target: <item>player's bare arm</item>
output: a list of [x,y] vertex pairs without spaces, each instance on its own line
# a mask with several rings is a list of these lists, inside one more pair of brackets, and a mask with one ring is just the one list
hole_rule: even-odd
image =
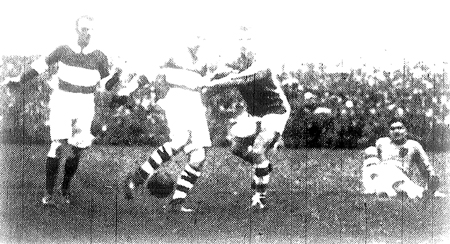
[[211,87],[230,86],[244,84],[253,82],[254,80],[258,78],[260,74],[261,74],[268,71],[266,70],[259,70],[255,71],[254,69],[250,70],[247,70],[242,72],[238,74],[230,74],[230,75],[220,79],[215,80],[212,82],[207,84],[206,87]]
[[184,69],[168,68],[163,68],[161,69],[162,73],[166,76],[166,82],[176,86],[191,90],[196,90],[199,88],[203,87],[207,84],[209,83],[209,79],[207,77],[203,77],[199,74],[195,72]]

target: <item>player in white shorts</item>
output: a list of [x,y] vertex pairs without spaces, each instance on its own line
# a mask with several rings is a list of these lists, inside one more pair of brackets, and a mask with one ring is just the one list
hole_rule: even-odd
[[[151,176],[155,174],[160,166],[171,159],[172,156],[182,151],[188,155],[189,160],[180,176],[177,180],[175,189],[170,206],[173,210],[188,212],[193,210],[183,206],[186,197],[201,174],[206,156],[205,148],[210,147],[211,143],[206,114],[206,109],[202,101],[200,88],[210,79],[195,67],[190,70],[186,68],[181,69],[177,68],[166,68],[156,71],[165,75],[166,81],[171,87],[165,97],[156,103],[164,109],[168,126],[170,131],[169,135],[170,140],[154,150],[150,157],[136,169],[128,174],[123,184],[125,199],[132,199],[135,189],[145,183]],[[190,54],[186,51],[186,55]]]
[[[376,147],[369,147],[365,152],[366,158],[363,165],[362,174],[362,180],[364,188],[364,193],[368,194],[375,193],[379,194],[385,193],[389,196],[394,196],[401,192],[406,193],[409,198],[422,198],[424,193],[434,194],[439,186],[439,179],[434,170],[425,152],[420,144],[416,140],[407,139],[407,131],[403,121],[400,119],[393,119],[390,124],[390,136],[381,138],[376,141]],[[411,180],[413,165],[418,168],[423,178],[427,184],[427,190],[415,183]],[[438,195],[442,193],[437,192]]]
[[[252,165],[253,173],[251,188],[255,190],[251,205],[257,209],[263,209],[266,205],[266,197],[272,165],[268,158],[268,152],[279,140],[283,132],[290,114],[290,106],[274,70],[256,62],[247,64],[247,67],[243,67],[245,62],[240,60],[228,63],[225,62],[225,66],[230,67],[238,65],[232,73],[225,77],[217,80],[213,80],[208,86],[211,89],[218,89],[232,86],[237,88],[246,104],[247,110],[236,118],[230,130],[230,135],[232,138],[231,152]],[[237,53],[239,58],[246,55],[243,53]]]
[[[57,65],[58,71],[53,77],[54,85],[49,104],[50,114],[49,118],[50,134],[52,142],[46,159],[46,193],[41,202],[46,205],[55,205],[53,195],[59,168],[59,162],[62,157],[62,146],[70,146],[71,152],[67,157],[64,168],[64,177],[60,189],[65,202],[69,204],[70,188],[70,182],[78,167],[82,151],[91,145],[94,138],[90,132],[91,125],[95,112],[94,93],[101,79],[110,79],[108,58],[104,53],[91,44],[91,38],[93,27],[93,18],[88,16],[82,16],[76,22],[76,30],[79,38],[69,45],[59,46],[47,56],[37,60],[32,65],[32,69],[24,73],[21,77],[21,82],[27,82],[46,70],[53,65]],[[111,87],[118,78],[116,74],[108,83]]]

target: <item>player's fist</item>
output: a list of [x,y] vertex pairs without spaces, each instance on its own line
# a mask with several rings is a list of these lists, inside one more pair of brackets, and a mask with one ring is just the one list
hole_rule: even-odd
[[109,103],[109,107],[112,109],[114,109],[127,104],[128,102],[128,97],[126,96],[122,96],[114,95],[112,98],[111,102]]

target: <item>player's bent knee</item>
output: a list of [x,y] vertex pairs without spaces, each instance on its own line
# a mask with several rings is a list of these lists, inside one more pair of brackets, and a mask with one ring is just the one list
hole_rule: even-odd
[[231,149],[231,153],[236,156],[252,164],[253,164],[253,156],[248,149],[249,148],[236,147]]
[[277,132],[270,131],[266,131],[259,134],[258,135],[256,138],[252,148],[252,153],[257,154],[264,154],[270,147],[273,143],[274,139],[276,139],[277,135]]
[[71,153],[70,158],[79,158],[81,157],[81,153],[87,148],[82,148],[74,146],[72,146],[71,149],[72,150]]
[[194,150],[190,153],[189,157],[190,155],[189,165],[194,168],[196,168],[200,170],[203,166],[206,158],[206,153],[204,148],[200,148],[195,150]]
[[62,146],[64,143],[64,141],[62,140],[56,140],[52,141],[49,151],[47,155],[48,157],[55,158],[60,158],[62,155]]

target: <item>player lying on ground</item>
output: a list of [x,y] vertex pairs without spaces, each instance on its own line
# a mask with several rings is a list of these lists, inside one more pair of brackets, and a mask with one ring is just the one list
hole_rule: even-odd
[[[160,100],[156,103],[164,109],[168,126],[170,131],[170,140],[162,145],[152,152],[151,156],[136,169],[128,174],[123,184],[124,194],[126,199],[132,199],[135,189],[143,184],[152,176],[153,176],[162,165],[170,160],[173,156],[182,151],[188,155],[189,160],[186,165],[184,170],[176,181],[175,191],[169,204],[169,209],[177,211],[191,212],[193,210],[183,205],[188,194],[201,174],[202,169],[206,158],[205,148],[210,147],[211,143],[206,116],[206,109],[202,102],[200,88],[206,83],[210,81],[210,77],[205,75],[205,65],[198,65],[200,61],[193,61],[192,68],[185,64],[183,69],[173,68],[163,68],[157,71],[158,72],[165,75],[165,79],[171,86],[164,99]],[[184,55],[189,55],[188,49]],[[169,195],[172,191],[165,193]]]
[[[47,56],[38,60],[32,64],[32,69],[24,73],[20,80],[22,84],[33,79],[53,65],[57,64],[58,70],[53,78],[57,80],[57,87],[52,91],[49,104],[50,112],[49,121],[51,138],[52,142],[46,159],[46,193],[42,200],[43,205],[55,205],[54,192],[63,147],[70,147],[71,153],[67,157],[64,167],[64,177],[60,189],[65,203],[70,203],[70,183],[77,170],[82,152],[91,145],[93,139],[90,130],[95,111],[94,94],[101,79],[107,79],[111,78],[107,56],[95,46],[91,45],[91,37],[93,29],[93,19],[88,16],[82,16],[76,22],[76,30],[78,38],[68,45],[59,46]],[[108,89],[112,87],[118,78],[115,73],[113,78],[108,81]]]
[[[251,187],[255,192],[252,198],[251,206],[259,209],[266,207],[266,197],[272,166],[267,154],[270,148],[272,148],[283,132],[290,113],[290,106],[277,78],[277,74],[271,69],[262,65],[258,67],[256,62],[247,67],[242,67],[226,77],[217,80],[213,80],[208,86],[209,88],[220,89],[227,87],[233,86],[237,88],[246,104],[247,112],[235,119],[235,124],[231,127],[230,132],[232,143],[231,149],[232,153],[252,165],[253,171],[253,177]],[[230,62],[219,62],[228,67],[233,67],[232,63],[242,63],[241,60]],[[235,57],[241,57],[245,56],[241,48],[241,53],[237,52]]]
[[[416,140],[407,139],[407,130],[404,123],[401,119],[393,119],[390,124],[390,136],[381,138],[376,141],[376,147],[370,147],[365,151],[366,157],[362,170],[362,180],[364,188],[364,193],[369,194],[375,193],[380,194],[385,193],[389,196],[394,196],[398,193],[404,192],[410,198],[422,198],[424,193],[429,195],[442,196],[437,190],[439,186],[439,179],[434,170],[425,152],[420,144]],[[427,190],[412,181],[411,178],[413,171],[412,165],[415,165],[419,170],[425,182],[427,182]]]

